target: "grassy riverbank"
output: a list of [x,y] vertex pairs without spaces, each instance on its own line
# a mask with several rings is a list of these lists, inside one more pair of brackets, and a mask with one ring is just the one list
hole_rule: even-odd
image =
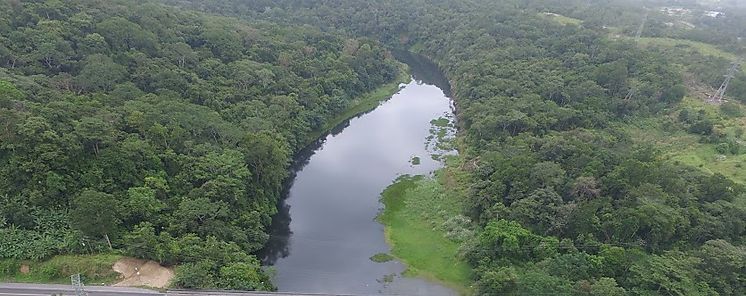
[[421,176],[402,176],[382,193],[382,200],[385,207],[378,219],[385,225],[386,238],[392,248],[392,255],[407,265],[405,275],[420,277],[441,283],[456,290],[462,294],[468,294],[471,275],[470,267],[459,256],[459,242],[471,235],[466,218],[462,216],[462,196],[455,187],[443,186],[454,181],[454,175],[446,169],[439,171],[435,179]]
[[82,273],[85,284],[110,284],[116,281],[118,274],[112,268],[113,264],[122,257],[120,255],[104,254],[96,255],[59,255],[44,261],[35,261],[6,259],[0,260],[0,281],[5,282],[38,283],[51,283],[68,284],[70,281],[70,275],[77,273]]
[[383,85],[374,90],[359,97],[354,100],[346,111],[327,121],[321,128],[314,131],[309,135],[307,142],[312,142],[331,130],[338,125],[347,120],[354,117],[359,114],[375,109],[381,102],[389,98],[399,90],[399,85],[402,83],[408,83],[411,79],[408,67],[404,64],[400,64],[400,69],[399,76],[393,81]]

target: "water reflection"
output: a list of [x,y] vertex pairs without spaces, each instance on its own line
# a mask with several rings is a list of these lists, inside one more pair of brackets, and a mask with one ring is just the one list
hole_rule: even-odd
[[[264,264],[274,266],[277,274],[274,280],[280,291],[353,294],[454,295],[451,290],[423,280],[400,277],[405,266],[397,262],[377,263],[369,259],[373,254],[389,252],[389,248],[384,239],[383,226],[374,220],[381,206],[378,199],[381,191],[401,174],[426,174],[442,166],[441,162],[430,158],[426,142],[430,134],[431,120],[452,115],[451,103],[446,94],[449,90],[447,81],[433,64],[422,58],[398,53],[398,58],[410,65],[414,79],[389,100],[371,112],[347,121],[335,128],[332,133],[300,152],[293,163],[292,180],[286,186],[284,199],[273,222],[270,240],[265,249],[259,254]],[[411,165],[409,160],[416,156],[422,159],[419,165]]]
[[433,85],[442,90],[446,97],[451,97],[451,88],[449,82],[437,65],[425,57],[406,51],[397,50],[393,52],[395,58],[400,61],[407,64],[410,68],[414,80],[426,84]]

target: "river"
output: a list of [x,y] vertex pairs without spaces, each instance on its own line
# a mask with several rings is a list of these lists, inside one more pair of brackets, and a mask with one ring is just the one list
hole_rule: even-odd
[[[388,253],[390,249],[384,238],[384,227],[375,220],[382,206],[379,200],[380,193],[401,174],[417,175],[430,173],[443,166],[442,162],[430,156],[453,151],[438,151],[432,141],[432,120],[440,118],[453,119],[453,109],[447,81],[435,65],[422,58],[409,55],[402,55],[412,71],[412,81],[401,85],[400,91],[372,111],[348,120],[298,155],[294,167],[294,179],[288,187],[284,201],[273,222],[272,237],[261,255],[265,265],[272,265],[275,273],[274,282],[280,291],[291,292],[369,295],[373,294],[394,295],[456,295],[454,291],[432,282],[400,276],[405,268],[399,261],[376,263],[369,258],[378,253]],[[414,157],[419,157],[420,163],[415,165]]]

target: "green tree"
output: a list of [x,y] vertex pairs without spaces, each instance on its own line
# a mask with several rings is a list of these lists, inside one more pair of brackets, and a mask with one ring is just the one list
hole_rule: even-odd
[[150,32],[146,31],[139,25],[121,17],[111,17],[95,25],[96,32],[105,37],[106,41],[114,50],[121,51],[126,51],[132,49],[140,50],[152,53],[155,49],[156,37]]
[[704,271],[703,276],[707,281],[709,285],[715,289],[721,295],[743,295],[746,291],[746,287],[743,276],[746,272],[746,249],[742,246],[735,246],[724,240],[708,240],[700,249],[697,254],[701,261],[700,265]]
[[577,283],[575,289],[578,294],[576,295],[599,296],[622,296],[627,295],[627,291],[623,287],[619,287],[615,279],[611,278],[602,277],[597,280],[593,281],[588,281],[584,280]]
[[74,227],[80,230],[85,234],[91,236],[99,236],[105,238],[110,248],[113,248],[108,234],[116,231],[117,227],[120,222],[117,209],[119,206],[118,202],[113,195],[93,190],[84,190],[73,199],[70,215],[71,221]]
[[629,280],[636,288],[633,292],[645,294],[654,293],[664,293],[670,295],[718,295],[715,291],[705,283],[698,280],[696,267],[700,260],[681,253],[675,252],[670,252],[663,255],[651,255],[637,263],[630,268],[631,275]]
[[172,281],[171,286],[188,289],[217,288],[217,281],[216,276],[213,270],[216,263],[209,260],[201,260],[193,263],[185,263],[178,266],[175,271],[176,275]]
[[256,290],[273,290],[269,277],[261,271],[258,262],[244,263],[246,262],[237,262],[220,267],[220,287],[228,289],[251,291]]
[[155,232],[153,224],[146,222],[142,222],[134,227],[134,229],[123,237],[126,248],[126,253],[131,256],[138,258],[157,259],[157,250],[159,243],[158,237]]
[[0,108],[10,108],[12,102],[20,100],[24,98],[23,93],[19,90],[11,83],[7,81],[0,80]]
[[77,83],[85,90],[90,91],[111,91],[116,84],[126,77],[126,69],[118,64],[114,63],[112,59],[106,56],[98,54],[94,54],[85,59],[83,68],[80,73],[76,78]]

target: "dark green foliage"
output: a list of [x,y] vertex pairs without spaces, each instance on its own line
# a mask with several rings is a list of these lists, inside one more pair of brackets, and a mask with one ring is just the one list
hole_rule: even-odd
[[739,117],[743,116],[743,114],[739,104],[734,103],[730,102],[724,102],[720,107],[721,112],[730,117]]
[[78,196],[73,199],[70,214],[70,221],[74,227],[80,230],[85,234],[91,236],[104,236],[116,229],[119,223],[118,214],[116,208],[116,201],[111,194],[90,190],[84,190]]
[[[464,168],[469,174],[469,214],[478,235],[464,242],[464,253],[474,269],[477,295],[743,295],[743,244],[746,233],[745,188],[722,176],[669,162],[652,145],[634,146],[623,125],[673,108],[687,92],[677,61],[693,59],[683,70],[716,89],[729,60],[654,47],[643,49],[623,38],[608,39],[610,29],[632,36],[644,12],[636,1],[428,1],[368,1],[222,0],[216,1],[166,0],[170,3],[214,13],[287,24],[304,24],[379,40],[389,46],[411,50],[436,60],[451,81],[462,132]],[[41,233],[34,208],[68,209],[85,188],[115,200],[112,210],[123,223],[111,230],[114,244],[129,254],[178,265],[176,286],[189,287],[269,288],[250,253],[263,245],[290,155],[304,145],[304,136],[347,107],[349,99],[395,77],[396,69],[385,50],[369,39],[345,39],[306,28],[240,22],[149,4],[137,5],[82,3],[72,1],[60,9],[0,3],[0,35],[0,89],[12,94],[0,96],[0,195],[13,202],[1,205],[4,229],[14,243],[2,245],[5,258],[43,257],[59,252],[76,252],[61,239],[21,244],[18,238]],[[737,51],[743,18],[696,19],[697,29],[677,30],[665,27],[666,18],[653,12],[645,36],[669,36],[716,43]],[[737,141],[721,136],[702,110],[682,110],[677,119],[684,128],[727,153],[738,153]],[[737,74],[727,95],[742,101],[746,96],[743,72]],[[564,25],[540,16],[541,12],[555,12],[582,20],[581,25]],[[737,115],[731,105],[722,107],[725,114]],[[102,234],[102,229],[80,229],[89,234]],[[65,238],[78,232],[62,226]],[[52,21],[67,30],[49,30]],[[71,213],[61,212],[64,222]]]
[[[476,295],[644,295],[709,295],[719,288],[720,275],[704,276],[695,253],[708,240],[721,239],[737,245],[743,243],[744,188],[696,169],[668,163],[653,145],[634,146],[623,124],[662,113],[678,104],[687,92],[679,67],[672,65],[682,59],[700,59],[685,71],[717,88],[728,61],[691,54],[682,56],[660,48],[640,49],[635,43],[608,39],[610,23],[626,35],[633,35],[644,13],[638,4],[624,1],[425,1],[307,1],[218,1],[210,6],[195,5],[195,1],[171,0],[181,5],[249,17],[259,17],[294,23],[307,23],[364,36],[375,36],[391,46],[414,50],[435,60],[451,80],[458,110],[470,186],[469,214],[480,230],[474,239],[465,243],[466,257],[476,269]],[[725,142],[702,111],[684,110],[678,118],[685,128],[710,143]],[[581,19],[583,26],[567,26],[542,18],[538,13],[550,11]],[[652,13],[647,35],[674,34]]]
[[[311,134],[348,108],[355,98],[397,78],[399,68],[386,49],[373,40],[348,38],[307,27],[241,21],[167,6],[157,1],[124,1],[1,1],[0,8],[0,212],[0,258],[41,260],[57,254],[98,252],[108,249],[108,243],[126,254],[182,267],[176,286],[200,288],[269,289],[273,287],[252,253],[263,247],[292,155],[306,145]],[[195,282],[192,275],[204,275],[215,280]]]

